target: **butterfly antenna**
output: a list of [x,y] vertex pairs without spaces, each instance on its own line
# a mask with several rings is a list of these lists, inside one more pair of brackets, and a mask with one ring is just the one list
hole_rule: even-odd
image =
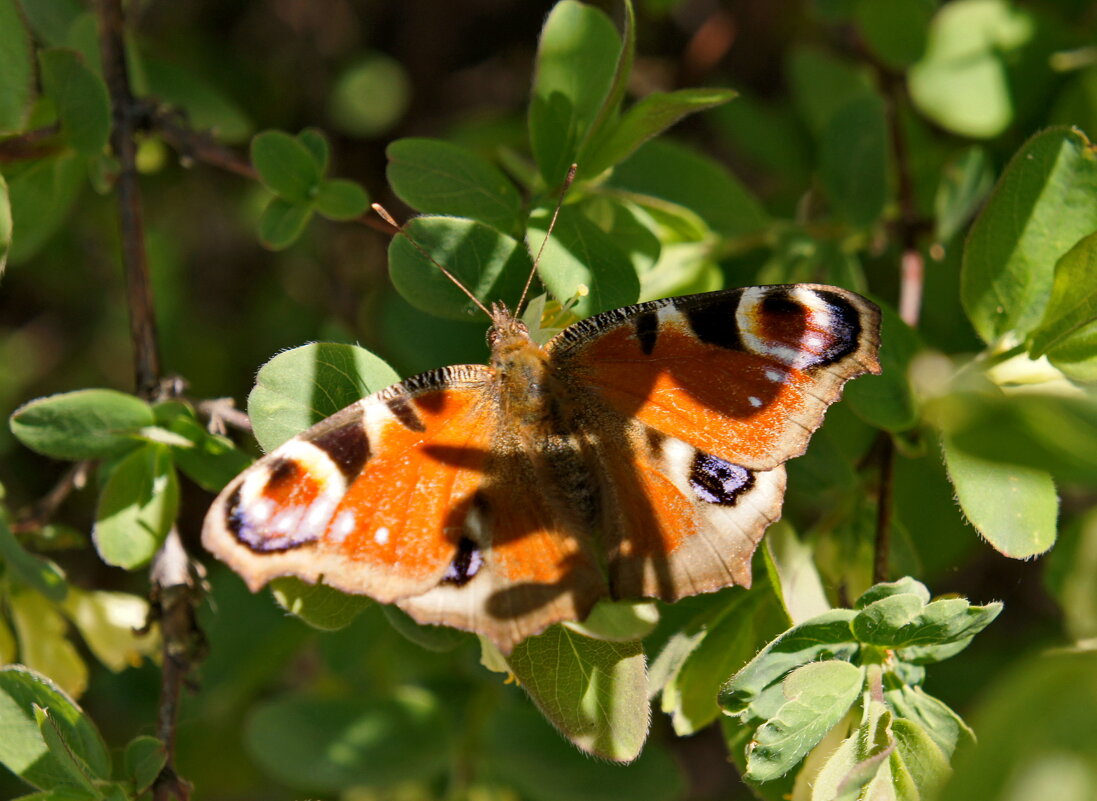
[[440,263],[421,245],[413,238],[403,225],[398,224],[389,212],[378,203],[372,203],[371,208],[389,224],[396,229],[397,233],[403,235],[416,249],[420,254],[440,270],[442,274],[450,280],[481,310],[491,319],[493,315],[484,304],[454,275],[444,266]]
[[534,259],[532,267],[515,310],[515,315],[519,315],[526,298],[543,252],[552,234],[565,197],[574,180],[577,170],[577,163],[572,163],[562,186],[559,197],[543,241]]

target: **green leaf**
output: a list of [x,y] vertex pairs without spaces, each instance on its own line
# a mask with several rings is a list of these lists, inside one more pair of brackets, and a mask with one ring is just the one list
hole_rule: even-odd
[[923,583],[911,577],[907,576],[893,582],[884,582],[878,583],[863,593],[854,603],[854,609],[862,609],[879,600],[900,594],[912,595],[920,599],[925,604],[929,603],[931,597],[929,591]]
[[280,197],[295,203],[308,203],[314,200],[319,191],[322,172],[311,150],[297,138],[281,131],[272,130],[259,133],[253,137],[250,149],[251,161],[264,185]]
[[1029,351],[1032,357],[1036,358],[1047,353],[1083,327],[1097,320],[1097,231],[1083,238],[1056,262],[1050,298],[1041,321],[1031,335]]
[[15,134],[23,129],[32,97],[33,81],[33,64],[31,58],[31,43],[20,12],[19,3],[15,0],[0,0],[0,135]]
[[770,576],[772,585],[790,621],[794,624],[802,623],[829,611],[831,607],[826,597],[821,578],[813,560],[814,550],[809,544],[801,542],[792,526],[782,521],[770,527],[765,538],[765,553],[767,572]]
[[65,620],[58,611],[55,604],[33,590],[17,590],[8,594],[8,606],[19,645],[19,659],[24,665],[47,676],[65,691],[78,697],[87,687],[88,673],[87,666],[68,637],[68,628]]
[[86,175],[84,159],[72,153],[65,153],[55,157],[36,160],[18,173],[9,176],[9,190],[12,219],[12,241],[8,256],[12,264],[22,262],[34,255],[58,229],[63,224],[80,192]]
[[[437,265],[442,265],[484,304],[498,301],[515,303],[532,268],[531,257],[523,244],[482,223],[470,219],[445,217],[416,217],[405,226],[406,235],[394,237],[389,246],[389,270],[394,287],[412,305],[433,315],[453,320],[469,321],[482,313],[454,283],[442,273]],[[415,241],[435,262],[425,256],[410,241]]]
[[831,660],[807,664],[790,673],[781,685],[787,701],[773,717],[757,729],[747,759],[747,778],[756,781],[769,781],[787,773],[841,720],[860,693],[864,678],[862,669],[844,661]]
[[39,39],[49,46],[60,46],[66,43],[66,38],[73,23],[80,14],[85,11],[78,0],[37,0],[22,3],[23,13],[30,28]]
[[900,718],[892,721],[892,733],[895,740],[896,748],[891,757],[893,775],[900,776],[904,771],[918,794],[914,798],[928,797],[933,798],[951,775],[951,770],[948,759],[923,727],[912,721]]
[[44,90],[56,106],[62,133],[70,145],[79,153],[90,157],[101,154],[107,143],[111,128],[111,112],[109,95],[104,80],[86,66],[78,52],[66,49],[46,49],[39,52],[38,56]]
[[263,449],[269,452],[290,438],[354,402],[399,380],[398,374],[382,360],[363,348],[339,343],[313,343],[278,354],[259,369],[254,388],[248,397],[248,411],[256,438]]
[[1091,323],[1079,329],[1053,348],[1047,355],[1051,364],[1069,378],[1077,382],[1090,384],[1097,383],[1097,323]]
[[514,233],[519,229],[522,200],[512,182],[495,166],[463,147],[439,140],[416,138],[394,140],[386,149],[388,164],[386,174],[389,184],[400,199],[420,212],[465,217],[477,220],[506,233]]
[[922,56],[926,43],[928,26],[937,4],[931,0],[892,0],[888,3],[881,3],[874,0],[857,0],[854,9],[854,18],[867,45],[874,55],[894,70],[903,70]]
[[100,797],[93,784],[94,779],[104,779],[108,776],[93,776],[90,769],[65,741],[59,725],[52,720],[47,710],[35,704],[33,708],[36,723],[50,754],[68,775],[62,784],[71,784],[86,791],[94,797]]
[[793,49],[787,67],[793,99],[808,126],[816,137],[821,137],[837,111],[852,102],[873,94],[873,83],[868,69],[862,65],[838,58],[823,50],[813,46],[802,46]]
[[924,57],[909,70],[909,86],[912,100],[920,112],[937,124],[961,136],[988,138],[1001,134],[1014,119],[1014,103],[1007,73],[1007,59],[1015,57],[1033,35],[1033,21],[1028,11],[1004,0],[960,0],[943,5],[931,23]]
[[212,133],[218,141],[234,144],[245,142],[255,126],[247,114],[222,88],[228,84],[208,80],[196,70],[158,58],[155,54],[145,51],[141,53],[140,63],[145,85],[143,93],[171,106],[185,110],[188,123],[193,129]]
[[274,598],[281,607],[310,626],[323,631],[336,631],[349,625],[360,612],[373,602],[367,596],[346,594],[321,583],[312,584],[291,576],[283,576],[270,581],[270,587]]
[[980,336],[989,344],[1010,331],[1022,338],[1039,324],[1051,293],[1055,263],[1077,242],[1097,229],[1097,160],[1087,139],[1077,129],[1053,128],[1033,136],[1012,159],[972,229],[965,246],[961,276],[961,295],[964,308]]
[[145,631],[150,615],[149,603],[142,597],[128,593],[103,591],[86,591],[72,587],[62,606],[63,611],[77,629],[91,653],[107,668],[115,673],[140,664],[143,658],[160,654],[160,640],[155,631]]
[[915,404],[909,378],[910,363],[922,347],[918,334],[887,303],[881,303],[881,343],[878,356],[882,371],[880,375],[865,375],[844,388],[844,397],[859,417],[874,426],[895,433],[908,431],[919,422],[919,411]]
[[1093,710],[1097,708],[1097,651],[1069,652],[1044,653],[1029,659],[980,692],[983,701],[972,715],[973,726],[979,733],[979,745],[957,761],[956,772],[940,796],[941,801],[958,801],[976,798],[992,801],[1047,798],[1081,801],[1092,797],[1097,780],[1094,756],[1097,752],[1097,731],[1093,724]]
[[658,608],[652,601],[618,601],[602,600],[594,608],[588,617],[581,622],[570,621],[562,624],[575,632],[587,637],[615,642],[628,642],[642,639],[652,632],[659,620]]
[[154,410],[157,421],[188,444],[172,446],[172,453],[176,464],[185,475],[204,489],[216,493],[251,463],[251,458],[240,450],[226,437],[212,434],[198,422],[189,406],[178,402],[158,403]]
[[330,161],[330,145],[325,134],[320,129],[311,127],[302,130],[296,137],[310,152],[321,174],[326,174]]
[[127,744],[124,752],[123,763],[125,775],[133,782],[135,791],[140,794],[150,787],[166,763],[167,757],[163,742],[152,736],[143,735],[134,738]]
[[975,741],[974,733],[968,725],[951,709],[941,701],[929,695],[921,687],[912,687],[904,684],[892,689],[886,689],[884,694],[886,702],[895,715],[915,723],[924,730],[947,757],[951,758],[958,748],[972,746]]
[[728,89],[706,88],[702,89],[686,89],[668,93],[654,93],[644,98],[629,109],[605,136],[594,142],[580,164],[580,176],[595,176],[628,158],[645,142],[661,133],[688,115],[727,103],[736,96],[737,92]]
[[352,696],[325,698],[290,696],[256,707],[245,726],[246,744],[253,758],[271,776],[289,786],[316,793],[338,793],[350,786],[385,788],[414,777],[425,782],[440,773],[448,763],[450,734],[438,702],[424,691],[401,687],[390,697],[371,699]]
[[580,749],[615,762],[630,762],[638,756],[647,737],[650,721],[645,661],[641,642],[614,643],[585,637],[557,624],[542,634],[520,642],[507,660],[514,674],[546,718]]
[[338,221],[351,220],[361,216],[367,209],[369,205],[369,197],[365,190],[356,182],[344,179],[325,180],[321,183],[319,192],[315,200],[315,208],[318,213],[327,218]]
[[838,214],[854,226],[869,227],[881,217],[889,197],[888,137],[885,106],[881,98],[872,93],[858,97],[832,112],[823,130],[820,143],[820,174],[824,189]]
[[100,557],[108,564],[132,570],[147,563],[159,548],[175,520],[179,501],[179,485],[169,447],[151,444],[139,447],[116,464],[107,477],[99,501],[93,539]]
[[947,242],[962,230],[994,185],[994,172],[985,148],[977,146],[970,146],[944,165],[934,200],[934,238],[940,242]]
[[531,801],[621,801],[665,801],[682,797],[685,789],[684,777],[675,760],[657,743],[650,743],[636,760],[627,766],[582,757],[521,699],[511,698],[510,703],[498,704],[484,726],[484,735],[478,746],[485,767],[490,766],[491,776]]
[[268,204],[260,217],[258,228],[259,237],[263,245],[272,250],[279,250],[287,248],[297,240],[303,232],[313,213],[313,206],[290,201],[275,196]]
[[1091,508],[1067,527],[1045,565],[1044,582],[1062,610],[1067,634],[1075,642],[1097,639],[1097,508]]
[[155,423],[151,408],[147,403],[133,396],[107,389],[89,389],[45,397],[31,401],[16,410],[10,421],[11,431],[22,443],[33,450],[56,459],[75,460],[100,458],[117,454],[134,446],[133,436],[138,430]]
[[725,685],[720,694],[719,703],[727,715],[740,715],[745,713],[744,722],[752,719],[751,705],[768,689],[774,686],[789,672],[807,663],[832,659],[849,659],[859,648],[854,638],[849,624],[856,614],[852,609],[834,609],[796,626],[783,633],[769,644]]
[[551,212],[540,210],[531,215],[527,231],[527,243],[532,251],[539,250],[544,242],[538,274],[548,291],[561,303],[577,297],[573,312],[582,317],[634,303],[639,299],[640,283],[628,257],[604,231],[573,208],[565,207],[560,210],[552,236],[547,236]]
[[1029,558],[1047,551],[1055,542],[1058,499],[1053,478],[1045,471],[986,459],[967,452],[955,446],[950,438],[942,437],[942,445],[946,467],[961,507],[968,520],[995,549],[1007,556],[1019,559]]
[[36,788],[49,789],[74,786],[68,773],[49,750],[35,721],[34,706],[49,710],[52,720],[68,745],[96,776],[107,776],[110,772],[110,756],[104,743],[93,723],[75,703],[49,679],[21,665],[0,668],[0,727],[5,733],[0,739],[0,762],[9,770]]
[[608,187],[630,193],[629,200],[647,207],[646,197],[676,204],[697,214],[717,233],[732,237],[756,233],[766,227],[768,218],[761,204],[743,184],[718,162],[681,145],[662,140],[651,140],[638,149],[628,160],[618,165],[607,183]]
[[0,174],[0,277],[2,277],[6,266],[9,251],[11,246],[13,229],[9,190],[6,180]]
[[553,7],[541,32],[529,116],[530,140],[534,156],[546,185],[554,188],[562,182],[571,163],[575,161],[586,133],[610,95],[622,46],[621,39],[609,18],[599,9],[571,0],[563,0]]
[[52,601],[59,602],[64,598],[68,590],[63,571],[53,562],[34,555],[24,549],[11,530],[4,514],[0,513],[0,560],[10,574]]
[[954,598],[939,599],[926,605],[920,594],[901,593],[884,597],[865,606],[852,621],[851,626],[854,634],[862,643],[895,649],[946,644],[969,640],[993,621],[1001,611],[1003,605],[997,602],[982,606],[972,606],[966,599]]

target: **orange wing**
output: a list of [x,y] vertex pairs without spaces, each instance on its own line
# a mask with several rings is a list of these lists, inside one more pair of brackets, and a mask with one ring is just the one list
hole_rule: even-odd
[[559,620],[581,618],[608,589],[579,523],[546,497],[529,456],[513,447],[499,418],[492,367],[459,365],[421,375],[363,399],[283,444],[231,482],[211,507],[203,531],[203,545],[241,575],[253,591],[277,576],[291,575],[400,605],[420,622],[445,624],[484,633],[507,651],[520,640]]
[[811,433],[819,426],[827,406],[839,397],[844,381],[866,372],[878,373],[879,309],[855,293],[822,285],[799,284],[738,289],[660,300],[607,312],[572,325],[547,345],[555,367],[577,388],[590,390],[619,413],[731,463],[756,471],[769,470],[804,451]]

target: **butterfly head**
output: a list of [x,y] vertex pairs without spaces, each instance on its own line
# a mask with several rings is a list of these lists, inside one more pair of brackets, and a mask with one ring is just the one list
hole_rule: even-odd
[[502,303],[493,303],[490,313],[492,324],[487,333],[488,344],[494,354],[504,353],[517,349],[523,349],[532,344],[528,327],[520,320]]

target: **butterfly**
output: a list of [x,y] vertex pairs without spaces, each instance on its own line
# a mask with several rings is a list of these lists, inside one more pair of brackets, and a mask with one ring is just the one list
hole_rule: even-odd
[[814,283],[740,288],[646,302],[594,315],[563,330],[542,347],[533,341],[526,326],[501,304],[491,307],[490,364],[448,366],[415,376],[361,399],[278,447],[229,483],[213,504],[204,524],[203,544],[255,589],[286,574],[397,605],[418,622],[451,626],[485,635],[507,654],[517,643],[559,621],[582,620],[601,598],[658,598],[668,601],[733,585],[751,585],[750,559],[767,526],[779,518],[786,480],[783,463],[801,453],[849,378],[878,372],[880,309],[854,292]]

